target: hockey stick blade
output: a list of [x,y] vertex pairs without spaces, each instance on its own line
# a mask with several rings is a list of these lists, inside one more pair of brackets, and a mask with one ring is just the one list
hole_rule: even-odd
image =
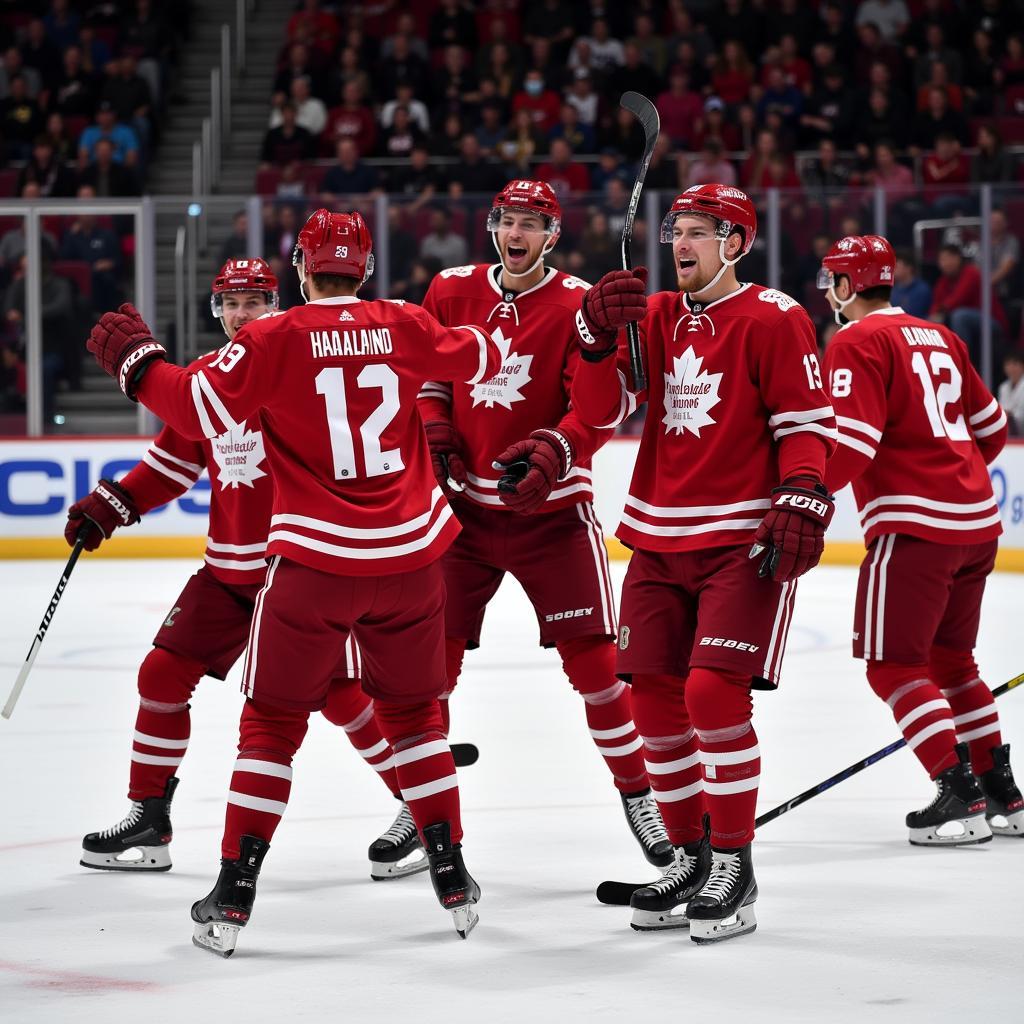
[[35,661],[37,655],[75,565],[83,549],[88,530],[88,524],[79,529],[73,549],[31,645],[25,661],[15,681],[8,699],[1,712],[3,718],[10,719]]
[[[758,816],[754,822],[757,828],[777,818],[805,802],[876,763],[905,746],[907,741],[902,737],[784,803]],[[599,883],[596,892],[598,901],[607,905],[628,906],[633,892],[638,888],[652,883],[630,883],[610,880]],[[994,699],[1024,684],[1024,674],[1020,674],[991,691]]]
[[475,764],[479,758],[479,751],[476,745],[469,743],[457,743],[450,746],[456,768],[466,767]]
[[[633,227],[646,175],[660,133],[660,117],[654,104],[646,97],[636,91],[627,91],[620,99],[620,106],[634,115],[642,126],[645,137],[645,148],[624,221],[621,243],[621,262],[624,270],[632,269],[630,249]],[[646,388],[647,382],[637,323],[631,321],[627,326],[631,375],[635,391],[640,392]]]

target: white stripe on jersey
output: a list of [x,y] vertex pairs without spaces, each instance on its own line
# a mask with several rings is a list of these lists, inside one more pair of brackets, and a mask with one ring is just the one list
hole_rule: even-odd
[[164,465],[148,451],[144,455],[142,459],[143,463],[175,482],[187,488],[191,488],[195,483],[199,476],[186,476],[180,473],[174,471]]

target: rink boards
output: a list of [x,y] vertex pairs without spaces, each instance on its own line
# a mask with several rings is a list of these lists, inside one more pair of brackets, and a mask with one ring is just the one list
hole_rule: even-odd
[[[138,462],[148,446],[149,438],[133,437],[0,439],[0,558],[58,557],[67,550],[62,533],[69,505],[91,491],[101,477],[119,478]],[[190,491],[165,507],[148,513],[140,524],[119,533],[94,554],[112,557],[170,557],[201,556],[204,551],[211,482],[205,475]],[[1009,571],[1024,571],[1024,441],[1010,442],[990,469],[1004,527],[997,568]],[[628,552],[612,537],[622,510],[638,443],[636,438],[615,439],[598,452],[594,461],[595,508],[607,534],[611,557],[628,557]],[[849,487],[837,496],[837,507],[823,561],[832,564],[857,564],[863,556],[862,534]]]

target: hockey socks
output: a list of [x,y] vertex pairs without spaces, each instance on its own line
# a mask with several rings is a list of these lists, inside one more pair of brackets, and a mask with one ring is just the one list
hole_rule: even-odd
[[929,668],[924,665],[909,666],[877,661],[867,661],[867,678],[872,690],[891,707],[898,728],[930,777],[934,780],[943,772],[957,765],[955,724],[949,702],[929,676]]
[[204,665],[161,648],[152,648],[140,667],[138,679],[139,705],[133,738],[128,797],[134,801],[163,796],[169,780],[183,760],[189,742],[190,726],[189,700],[204,671]]
[[326,719],[343,729],[356,751],[379,776],[394,796],[400,797],[400,791],[391,748],[382,735],[374,714],[373,702],[363,690],[359,679],[340,677],[332,680],[328,694],[326,706],[321,710]]
[[929,674],[949,704],[952,712],[957,741],[967,743],[973,773],[979,777],[993,769],[993,749],[1002,745],[999,718],[994,699],[988,686],[982,681],[972,652],[934,646],[930,652]]

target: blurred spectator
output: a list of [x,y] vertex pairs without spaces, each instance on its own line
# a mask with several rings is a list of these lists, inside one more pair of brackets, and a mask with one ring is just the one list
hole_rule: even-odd
[[10,78],[8,95],[0,103],[0,130],[12,157],[19,160],[26,160],[31,156],[32,142],[42,129],[42,113],[36,101],[29,97],[24,76],[20,74]]
[[389,175],[389,191],[402,197],[404,208],[413,212],[430,201],[434,196],[447,188],[447,179],[443,171],[432,164],[430,150],[425,146],[415,146],[406,165],[393,169]]
[[336,143],[336,162],[329,167],[324,176],[321,186],[324,204],[333,204],[338,197],[351,194],[376,193],[380,191],[376,169],[362,161],[357,145],[353,139],[342,137]]
[[602,209],[613,237],[620,237],[623,229],[630,196],[630,188],[621,177],[612,177],[607,180]]
[[591,167],[591,181],[593,190],[597,192],[605,192],[608,181],[613,177],[624,178],[628,177],[628,172],[624,165],[623,155],[613,147],[607,147],[600,152],[597,164]]
[[58,157],[54,142],[48,135],[42,134],[35,138],[31,157],[21,171],[18,184],[18,192],[21,193],[26,183],[33,182],[39,187],[40,196],[44,198],[61,198],[73,196],[77,187],[74,174]]
[[813,91],[800,117],[801,135],[805,142],[813,144],[824,138],[832,139],[839,147],[846,148],[852,143],[852,130],[856,115],[856,104],[853,96],[846,86],[842,67],[832,64],[824,69],[822,85]]
[[589,154],[594,152],[596,147],[596,141],[593,129],[589,125],[581,124],[577,107],[567,102],[562,104],[559,121],[550,133],[550,140],[563,139],[572,147],[574,152]]
[[81,171],[94,160],[96,143],[101,139],[107,139],[112,143],[114,161],[133,168],[138,162],[139,155],[137,138],[129,126],[116,121],[114,110],[109,102],[105,101],[100,103],[95,116],[95,123],[84,129],[78,143],[78,160]]
[[748,55],[759,51],[766,37],[763,4],[747,2],[749,0],[720,0],[712,6],[712,11],[709,15],[709,24],[712,35],[721,45],[731,40],[736,41]]
[[[119,279],[122,257],[120,243],[114,231],[99,224],[95,214],[83,212],[74,219],[62,239],[60,249],[61,259],[83,261],[90,264],[92,273],[92,302],[94,309],[101,311],[115,310],[122,301],[123,292]],[[95,198],[95,191],[88,185],[81,185],[78,191],[78,198],[88,201]]]
[[557,92],[546,87],[542,74],[536,70],[529,70],[525,76],[522,89],[514,95],[512,104],[513,116],[517,115],[522,111],[529,112],[531,123],[541,133],[545,135],[557,124],[561,105]]
[[68,47],[64,52],[62,70],[55,78],[51,98],[50,109],[69,116],[81,116],[92,117],[97,103],[98,84],[96,76],[83,67],[81,49],[77,45]]
[[[344,89],[347,84],[354,83],[359,87],[361,96],[367,101],[374,96],[374,81],[368,73],[357,50],[349,45],[340,50],[335,64],[328,70],[324,95],[325,106],[337,106],[342,100]],[[419,88],[426,89],[426,84],[421,84]]]
[[511,49],[505,43],[496,43],[488,50],[486,62],[481,59],[478,64],[478,73],[480,78],[487,78],[494,82],[496,95],[506,102],[511,101],[521,76],[521,69],[513,59]]
[[809,94],[813,85],[813,78],[810,63],[800,55],[800,44],[795,34],[787,32],[779,36],[779,48],[780,52],[779,65],[782,70],[787,83],[798,88],[803,94]]
[[[301,77],[292,80],[290,101],[296,106],[296,122],[317,138],[323,130],[327,121],[327,110],[323,102],[312,95],[310,78]],[[283,123],[282,109],[285,102],[281,102],[271,113],[269,127],[274,128]]]
[[725,151],[732,151],[740,148],[740,138],[738,128],[726,120],[725,104],[718,96],[710,96],[705,100],[703,117],[699,123],[690,143],[691,148],[702,149],[708,140],[717,139]]
[[639,49],[643,61],[654,70],[659,77],[664,76],[668,62],[668,51],[667,40],[656,31],[654,19],[650,13],[642,11],[635,15],[634,22],[634,32],[628,41]]
[[982,28],[977,28],[973,35],[971,48],[966,57],[963,78],[963,84],[966,100],[971,113],[975,116],[991,114],[994,109],[993,97],[996,89],[996,79],[998,67],[997,56],[991,34]]
[[343,88],[342,104],[328,111],[327,120],[320,137],[320,152],[331,153],[335,151],[337,142],[342,138],[353,139],[361,156],[368,156],[373,153],[377,143],[377,126],[372,110],[365,102],[357,82],[348,82]]
[[390,277],[389,297],[408,299],[407,291],[409,286],[413,262],[417,248],[415,236],[405,227],[406,212],[399,203],[389,203],[388,208],[389,267]]
[[839,194],[850,184],[851,174],[849,166],[839,158],[835,142],[829,138],[823,138],[818,144],[816,158],[805,167],[802,177],[803,183],[808,190],[829,195],[819,196],[837,207],[843,203],[845,197]]
[[451,45],[462,47],[470,51],[475,50],[477,42],[477,30],[474,15],[458,0],[441,0],[439,7],[430,18],[428,38],[430,50],[439,50]]
[[47,37],[59,50],[65,50],[77,41],[81,24],[81,17],[72,9],[70,0],[51,0],[49,12],[43,19]]
[[1004,88],[1024,84],[1024,39],[1018,34],[1012,34],[1006,41],[1006,52],[999,63],[996,79],[997,83]]
[[404,35],[393,36],[391,54],[382,61],[374,77],[380,96],[388,100],[397,97],[399,86],[408,85],[416,95],[422,98],[427,92],[429,77],[428,63],[414,49],[413,40]]
[[[859,25],[857,29],[858,45],[853,55],[854,80],[863,85],[869,81],[872,67],[877,63],[885,66],[894,80],[903,81],[903,60],[901,52],[898,48],[886,42],[876,26],[870,22]],[[846,59],[840,51],[841,59]]]
[[925,280],[918,275],[913,253],[906,249],[899,249],[897,253],[894,275],[895,279],[891,297],[892,305],[901,308],[910,315],[921,318],[927,318],[931,309],[932,297],[932,289]]
[[[696,24],[693,16],[681,3],[670,5],[670,25],[671,33],[668,43],[669,52],[675,66],[680,66],[680,47],[687,47],[692,54],[695,64],[705,67],[715,52],[715,42],[703,23]],[[703,84],[703,80],[698,81],[694,80],[690,84],[696,88]]]
[[12,46],[5,51],[0,69],[0,99],[6,99],[10,94],[10,84],[12,79],[20,75],[24,78],[27,95],[33,98],[37,98],[42,88],[42,80],[35,68],[25,66],[20,52],[17,48]]
[[561,92],[566,85],[573,72],[567,67],[565,61],[557,59],[550,42],[543,38],[535,38],[529,46],[526,64],[527,69],[540,71],[547,87],[557,92]]
[[[6,281],[17,269],[19,262],[25,254],[26,246],[23,218],[17,218],[16,226],[6,231],[0,239],[0,271]],[[41,247],[43,255],[52,260],[57,257],[58,245],[52,233],[44,229],[41,233]],[[38,198],[37,185],[30,183],[18,194],[24,199]]]
[[963,78],[963,59],[958,51],[946,45],[946,38],[943,26],[940,22],[929,22],[925,29],[926,47],[918,53],[914,63],[913,78],[915,88],[919,89],[929,81],[932,75],[932,64],[939,63],[946,68],[950,81],[958,84]]
[[699,94],[691,89],[689,75],[682,70],[674,70],[669,73],[668,88],[658,96],[655,104],[661,120],[661,129],[677,147],[685,147],[691,138],[693,131],[703,112],[703,100]]
[[286,309],[303,301],[299,289],[297,276],[292,267],[291,260],[298,232],[301,226],[295,204],[288,202],[278,202],[272,207],[269,222],[265,222],[264,239],[264,249],[279,281],[281,306]]
[[1009,229],[1009,221],[1004,210],[997,208],[991,211],[990,220],[991,255],[991,281],[996,294],[1004,305],[1016,299],[1020,290],[1020,241]]
[[465,239],[451,230],[451,215],[446,207],[434,207],[430,215],[431,230],[421,241],[419,252],[420,259],[434,259],[443,267],[448,267],[465,265],[468,259],[468,247]]
[[717,138],[711,137],[706,140],[702,149],[690,164],[686,174],[685,187],[691,187],[699,184],[716,183],[733,186],[737,184],[736,168],[724,157],[721,140]]
[[500,147],[500,156],[507,163],[511,165],[520,173],[527,173],[532,159],[547,152],[546,138],[535,124],[530,110],[523,108],[515,113],[511,126],[507,131]]
[[769,165],[773,157],[780,155],[777,138],[774,132],[765,129],[758,132],[755,141],[755,146],[743,164],[740,171],[740,179],[743,187],[749,189],[758,189],[767,187],[766,182],[771,175]]
[[[953,244],[942,244],[938,254],[940,275],[934,285],[932,305],[928,314],[932,320],[943,322],[965,341],[975,366],[980,365],[982,280],[978,267],[965,261],[961,248]],[[1005,313],[997,296],[992,295],[993,333],[998,334],[997,328],[1005,331],[1007,324]]]
[[778,65],[768,70],[766,85],[757,104],[758,119],[764,124],[769,110],[774,110],[780,114],[787,128],[794,130],[798,125],[804,102],[804,98],[799,88],[787,82],[784,71]]
[[430,121],[427,106],[415,96],[413,86],[407,82],[401,82],[396,86],[395,98],[385,103],[381,110],[380,121],[382,129],[390,129],[395,110],[400,106],[405,107],[412,121],[421,132],[425,134],[430,131]]
[[[623,42],[611,35],[607,19],[598,17],[594,19],[590,28],[590,35],[581,37],[579,41],[586,44],[590,57],[590,67],[607,76],[623,64],[625,59]],[[578,67],[570,56],[569,67]]]
[[425,39],[420,38],[415,15],[406,10],[398,13],[392,34],[383,40],[379,55],[382,62],[386,61],[394,54],[396,49],[401,49],[402,45],[398,40],[403,40],[406,45],[406,51],[414,53],[421,61],[426,62],[429,58],[429,50]]
[[440,135],[433,135],[433,150],[435,155],[443,157],[458,157],[462,138],[466,130],[461,117],[457,112],[451,111],[446,114],[442,123]]
[[882,187],[885,192],[887,203],[891,208],[894,204],[915,198],[918,192],[911,169],[897,161],[894,144],[886,140],[875,145],[873,166],[868,175],[871,184]]
[[496,155],[505,136],[507,130],[506,125],[502,118],[503,113],[501,105],[496,102],[486,102],[481,105],[480,112],[480,122],[475,129],[475,134],[483,152],[489,156]]
[[225,262],[230,259],[247,258],[250,249],[248,237],[248,216],[246,210],[239,210],[233,217],[231,231],[221,244],[219,259],[221,263]]
[[291,95],[291,86],[294,80],[304,77],[310,80],[312,94],[322,98],[325,84],[318,66],[314,61],[308,48],[304,43],[294,42],[288,47],[286,64],[278,71],[274,79],[273,90],[280,95],[281,100]]
[[79,36],[79,45],[81,49],[83,67],[90,73],[100,77],[105,74],[105,70],[112,57],[111,51],[105,40],[97,36],[94,26],[87,22],[82,26]]
[[608,86],[612,96],[618,96],[628,90],[635,90],[646,96],[656,96],[664,89],[664,82],[651,67],[644,62],[642,53],[636,43],[626,42],[623,52],[624,56],[622,65],[613,69],[608,78]]
[[444,268],[445,264],[434,258],[425,258],[421,257],[413,262],[411,266],[409,282],[406,291],[406,300],[418,304],[422,304],[432,279]]
[[593,128],[597,122],[600,100],[593,87],[593,83],[589,72],[580,67],[576,72],[566,98],[567,102],[575,107],[579,115],[580,123]]
[[614,237],[604,212],[600,210],[591,210],[588,222],[579,241],[579,249],[583,257],[580,276],[586,281],[596,281],[611,268],[617,266],[620,257],[618,240]]
[[46,119],[45,132],[53,142],[57,158],[63,162],[71,162],[77,159],[77,140],[70,135],[63,115],[58,112],[51,112]]
[[573,159],[573,150],[565,138],[554,138],[551,143],[549,160],[537,168],[536,177],[548,183],[562,202],[566,201],[571,194],[587,193],[590,189],[590,177],[587,167]]
[[538,39],[550,41],[556,58],[563,63],[567,59],[571,43],[575,35],[572,6],[564,0],[541,0],[530,6],[523,24],[524,41],[531,46]]
[[620,151],[628,162],[640,161],[644,151],[646,141],[643,129],[638,120],[627,110],[617,106],[612,115],[610,124],[601,135],[600,143],[603,148],[611,147]]
[[862,110],[855,132],[857,154],[866,162],[880,143],[895,138],[905,138],[905,123],[893,105],[891,97],[881,89],[875,88],[870,91],[866,110]]
[[260,152],[260,160],[263,165],[281,167],[293,161],[305,161],[315,157],[317,150],[315,138],[308,130],[298,124],[296,106],[290,101],[286,101],[280,108],[281,122],[277,127],[271,128],[265,133]]
[[504,182],[505,177],[500,167],[485,156],[475,134],[468,132],[462,136],[459,159],[448,171],[448,192],[455,197],[467,194],[492,194],[498,191]]
[[413,122],[408,108],[399,106],[395,109],[391,127],[385,130],[382,134],[379,146],[379,155],[391,158],[407,158],[415,145],[425,143],[426,137]]
[[919,112],[927,109],[929,98],[928,94],[931,89],[941,89],[945,92],[949,108],[957,112],[962,112],[964,107],[963,93],[959,86],[951,81],[947,66],[940,62],[933,62],[930,67],[929,77],[917,92],[916,108]]
[[25,36],[20,49],[24,65],[37,71],[43,83],[52,82],[60,72],[61,64],[61,54],[58,48],[47,38],[46,27],[41,18],[31,18],[25,31]]
[[303,0],[301,9],[292,14],[287,27],[288,38],[293,39],[300,34],[310,40],[311,44],[326,55],[332,54],[336,48],[340,37],[340,27],[334,15],[322,9],[319,0]]
[[653,150],[645,181],[649,188],[665,190],[675,194],[681,189],[683,167],[681,165],[682,156],[674,152],[671,140],[667,135],[660,134]]
[[105,198],[135,196],[141,194],[138,177],[133,168],[114,162],[114,147],[110,139],[99,138],[94,146],[94,158],[79,174],[79,186],[89,186],[98,197]]
[[971,199],[965,187],[970,179],[969,161],[962,153],[956,137],[944,131],[937,136],[934,151],[926,155],[922,163],[922,182],[930,191],[926,192],[926,197],[937,216],[948,217],[968,211],[971,205]]
[[445,48],[442,65],[434,75],[433,88],[435,107],[439,116],[449,112],[459,112],[478,102],[480,98],[480,84],[475,72],[469,65],[465,51],[461,46],[452,45]]
[[747,100],[754,79],[754,70],[742,45],[736,39],[728,39],[724,44],[715,62],[711,83],[713,91],[727,106],[737,105]]
[[912,135],[912,143],[920,150],[934,149],[935,141],[940,133],[952,134],[962,145],[967,141],[966,123],[962,115],[951,109],[946,91],[940,87],[931,86],[928,91],[928,109],[917,114],[914,120]]
[[1006,353],[1003,363],[1003,368],[1006,378],[998,387],[998,401],[1006,413],[1010,424],[1010,434],[1014,436],[1024,436],[1024,353],[1019,350],[1011,350]]
[[307,183],[303,170],[303,165],[297,161],[292,161],[285,164],[282,168],[274,186],[274,193],[278,198],[300,199],[306,195]]
[[971,181],[978,183],[999,183],[1013,180],[1015,169],[1013,156],[1004,148],[1001,136],[997,128],[989,124],[983,124],[978,128],[977,141],[977,151],[971,160]]
[[101,100],[110,104],[118,121],[129,125],[135,133],[143,153],[148,149],[151,132],[150,121],[152,98],[149,86],[137,72],[137,63],[134,56],[127,54],[114,63],[117,71],[108,77],[101,94]]
[[874,24],[887,43],[895,43],[899,41],[910,22],[910,13],[903,0],[863,0],[858,9],[856,19],[856,25]]

